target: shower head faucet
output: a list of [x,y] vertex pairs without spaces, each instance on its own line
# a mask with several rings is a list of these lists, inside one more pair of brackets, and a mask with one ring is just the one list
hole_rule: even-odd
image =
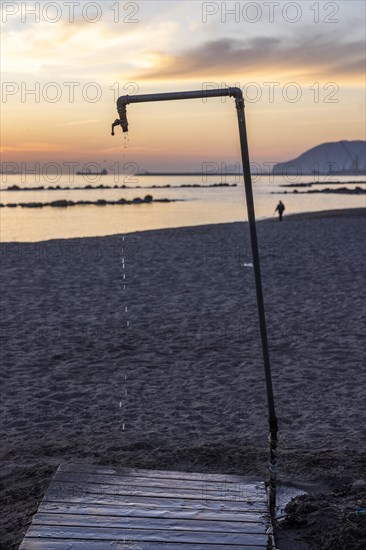
[[[114,136],[115,134],[114,130],[116,126],[121,126],[122,128],[123,133],[129,132],[128,131],[128,125],[127,114],[126,109],[127,101],[125,102],[120,102],[118,105],[118,109],[119,119],[116,119],[114,123],[112,125],[112,131],[111,135]],[[129,96],[123,96],[127,98]]]

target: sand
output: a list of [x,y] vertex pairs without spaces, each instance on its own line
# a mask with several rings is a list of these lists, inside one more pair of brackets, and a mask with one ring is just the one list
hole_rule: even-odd
[[[247,223],[233,223],[93,238],[58,240],[41,243],[5,243],[1,245],[2,347],[3,380],[2,385],[2,548],[17,548],[57,465],[63,461],[209,472],[238,473],[267,478],[267,418],[264,381]],[[365,211],[359,209],[287,217],[281,224],[275,219],[258,223],[274,387],[279,421],[279,480],[302,485],[314,492],[339,490],[339,486],[358,487],[365,474],[366,427],[365,396],[365,252]],[[311,548],[320,548],[314,535],[308,542]],[[299,541],[291,543],[291,548],[305,548]]]

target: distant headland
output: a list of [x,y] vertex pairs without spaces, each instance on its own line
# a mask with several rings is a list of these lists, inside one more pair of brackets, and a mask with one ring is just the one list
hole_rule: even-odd
[[294,159],[276,164],[273,168],[272,174],[284,176],[288,175],[312,175],[347,176],[366,175],[366,141],[344,141],[323,143],[305,152]]

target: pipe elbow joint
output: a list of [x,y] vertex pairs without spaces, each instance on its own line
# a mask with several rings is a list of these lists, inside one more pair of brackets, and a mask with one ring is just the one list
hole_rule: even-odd
[[236,105],[237,109],[243,109],[244,107],[244,101],[243,94],[242,90],[238,87],[230,87],[229,90],[229,96],[235,98]]
[[120,96],[117,101],[117,109],[120,106],[129,104],[130,103],[130,99],[128,95],[124,95],[126,96]]
[[243,94],[242,90],[238,87],[229,87],[229,95],[230,97],[234,97],[236,99],[243,99]]

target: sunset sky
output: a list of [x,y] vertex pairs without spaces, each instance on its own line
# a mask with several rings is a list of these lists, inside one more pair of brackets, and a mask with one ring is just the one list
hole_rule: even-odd
[[101,167],[134,162],[143,170],[200,170],[203,162],[232,163],[239,162],[239,148],[233,100],[186,101],[128,106],[130,132],[126,143],[119,129],[115,138],[110,137],[110,125],[116,117],[115,101],[119,95],[197,89],[204,87],[238,86],[244,89],[251,159],[259,163],[274,163],[291,158],[324,141],[365,139],[365,5],[364,1],[310,2],[240,2],[146,1],[136,2],[2,2],[1,53],[2,57],[1,140],[3,162],[34,163],[98,162]]

